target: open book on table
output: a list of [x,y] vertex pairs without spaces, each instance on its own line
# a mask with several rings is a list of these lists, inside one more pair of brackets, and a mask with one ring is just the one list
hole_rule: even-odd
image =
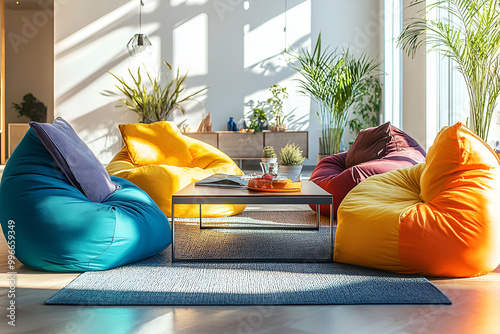
[[228,187],[246,187],[248,184],[248,180],[244,180],[241,176],[237,175],[219,174],[215,174],[194,183],[197,186],[205,186]]

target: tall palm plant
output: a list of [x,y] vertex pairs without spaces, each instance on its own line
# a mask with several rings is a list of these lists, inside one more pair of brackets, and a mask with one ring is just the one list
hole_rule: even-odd
[[356,103],[361,101],[360,96],[365,89],[371,82],[376,71],[377,73],[379,64],[364,54],[357,58],[347,49],[329,51],[328,48],[322,49],[320,33],[312,53],[307,48],[291,54],[297,62],[289,65],[301,74],[302,78],[298,79],[300,86],[300,93],[310,96],[316,103],[318,108],[316,113],[320,121],[322,130],[321,141],[321,154],[334,154],[339,152],[344,130],[347,124],[350,109]]
[[[398,40],[400,47],[413,57],[417,49],[423,46],[429,46],[429,50],[437,51],[455,62],[457,70],[462,74],[465,80],[470,101],[470,111],[471,127],[483,140],[487,140],[492,118],[500,91],[500,0],[442,0],[426,6],[405,27]],[[442,9],[449,12],[449,17],[443,17],[431,20],[428,13],[437,9]],[[409,6],[415,6],[426,2],[422,0],[414,0]]]

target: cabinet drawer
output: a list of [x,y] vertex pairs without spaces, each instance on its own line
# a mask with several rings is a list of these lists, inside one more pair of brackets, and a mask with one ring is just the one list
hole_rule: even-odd
[[197,132],[193,132],[189,133],[183,133],[183,135],[193,138],[211,145],[215,147],[216,149],[218,146],[218,134],[213,132],[209,133]]
[[219,133],[219,149],[230,157],[234,159],[243,158],[261,158],[262,156],[264,137],[262,132],[258,133]]
[[272,146],[278,156],[281,148],[285,147],[287,143],[293,143],[300,147],[303,152],[304,157],[308,158],[308,131],[288,131],[284,132],[264,132],[264,146]]

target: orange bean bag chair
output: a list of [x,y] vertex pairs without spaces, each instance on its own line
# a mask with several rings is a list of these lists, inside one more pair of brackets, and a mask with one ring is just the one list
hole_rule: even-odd
[[[213,146],[181,134],[176,125],[171,122],[162,121],[151,124],[125,124],[119,126],[125,145],[112,160],[106,168],[110,175],[125,178],[143,189],[156,203],[167,216],[171,218],[171,206],[173,194],[190,184],[217,173],[237,175],[244,175],[231,158]],[[202,217],[217,217],[234,215],[240,213],[245,209],[246,205],[202,205]],[[176,205],[175,212],[176,217],[183,218],[190,218],[199,217],[199,205]]]
[[490,147],[464,125],[458,124],[441,130],[429,151],[425,163],[373,176],[356,186],[344,199],[338,210],[338,226],[335,239],[334,261],[375,268],[402,273],[449,277],[471,277],[485,274],[497,268],[500,262],[500,159]]

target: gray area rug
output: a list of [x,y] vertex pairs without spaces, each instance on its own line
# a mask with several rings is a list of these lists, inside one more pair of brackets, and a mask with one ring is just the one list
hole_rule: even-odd
[[[176,258],[190,260],[199,259],[203,260],[223,258],[236,261],[256,259],[291,261],[320,261],[331,260],[331,235],[328,217],[321,217],[320,229],[312,229],[317,227],[317,217],[315,211],[310,210],[306,211],[245,211],[236,216],[217,218],[203,218],[203,227],[218,227],[199,229],[199,219],[176,219],[175,240],[176,244],[175,253]],[[294,230],[282,230],[287,226],[293,226]]]
[[[155,256],[133,264],[101,272],[85,272],[46,302],[47,304],[84,305],[247,305],[389,304],[451,304],[451,300],[424,277],[412,275],[401,275],[338,263],[290,262],[238,262],[224,263],[202,262],[171,262],[171,246]],[[298,224],[314,226],[316,222],[314,212],[245,212],[239,216],[213,220],[207,223],[238,225],[238,229],[200,229],[196,220],[188,219],[179,222],[179,227],[176,231],[177,244],[176,255],[190,258],[225,257],[235,261],[239,258],[265,257],[290,259],[304,256],[305,261],[312,261],[315,257],[322,258],[329,252],[329,235],[328,220],[322,220],[320,231],[303,231],[259,230],[245,229],[251,225],[288,224],[292,221]]]

